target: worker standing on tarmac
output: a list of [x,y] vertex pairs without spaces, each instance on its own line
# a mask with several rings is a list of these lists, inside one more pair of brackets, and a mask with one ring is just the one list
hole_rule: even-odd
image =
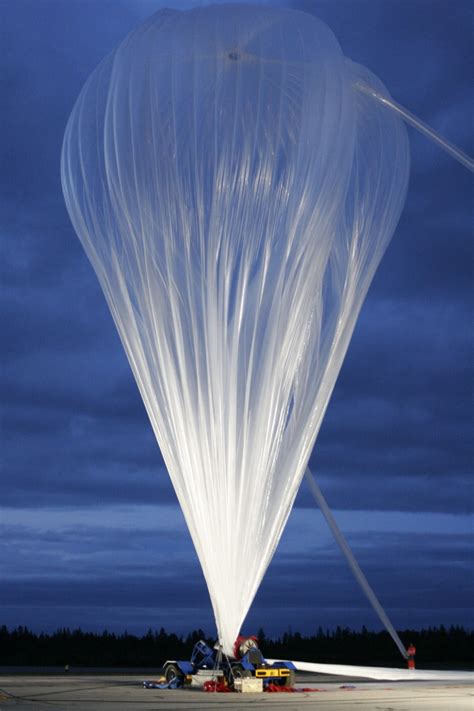
[[408,660],[408,668],[411,669],[415,669],[415,662],[416,648],[414,644],[410,643],[409,647],[407,648]]

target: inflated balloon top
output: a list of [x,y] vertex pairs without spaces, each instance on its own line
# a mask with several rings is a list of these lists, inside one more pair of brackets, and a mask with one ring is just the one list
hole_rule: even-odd
[[282,533],[309,458],[369,284],[398,221],[405,197],[410,162],[404,124],[357,85],[388,95],[381,83],[366,69],[345,58],[332,32],[313,16],[289,9],[221,5],[183,11],[162,10],[131,34],[96,69],[83,88],[67,125],[62,158],[63,189],[71,219],[98,277],[119,332],[203,568],[224,649],[229,653]]

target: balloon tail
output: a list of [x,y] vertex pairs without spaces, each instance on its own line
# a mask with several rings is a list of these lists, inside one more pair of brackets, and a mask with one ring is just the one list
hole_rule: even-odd
[[372,606],[376,613],[395,643],[403,657],[407,659],[407,652],[400,638],[360,567],[347,541],[339,527],[311,471],[307,468],[305,473],[306,479],[313,495],[335,539],[342,551],[356,579]]
[[474,159],[469,156],[463,151],[441,135],[412,113],[389,97],[381,94],[364,82],[358,81],[353,85],[356,89],[372,97],[389,109],[398,114],[411,126],[437,145],[466,168],[472,172],[474,171]]

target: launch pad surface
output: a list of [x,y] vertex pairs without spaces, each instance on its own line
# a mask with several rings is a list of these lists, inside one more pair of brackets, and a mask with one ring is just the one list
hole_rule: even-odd
[[[312,708],[316,711],[335,711],[356,708],[361,711],[433,711],[440,710],[465,711],[472,710],[474,703],[474,688],[468,681],[455,683],[437,682],[373,682],[303,673],[297,675],[296,688],[300,689],[299,693],[221,694],[189,689],[177,690],[144,689],[142,683],[145,677],[133,674],[65,674],[47,675],[0,674],[0,711],[32,711],[49,708],[58,711],[142,711],[197,711],[225,709],[287,709],[293,711]],[[309,687],[318,691],[301,691]]]

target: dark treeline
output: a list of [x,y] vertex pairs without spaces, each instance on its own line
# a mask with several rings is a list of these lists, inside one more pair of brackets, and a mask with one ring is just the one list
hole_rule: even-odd
[[[84,632],[80,630],[61,629],[51,634],[36,634],[24,626],[10,631],[3,625],[0,629],[0,665],[13,666],[128,667],[159,667],[167,659],[188,659],[196,641],[204,638],[211,646],[215,642],[199,629],[185,636],[168,633],[162,628],[159,632],[149,630],[147,634],[140,637],[125,632],[121,634]],[[260,649],[268,658],[283,658],[331,663],[390,666],[403,666],[403,660],[387,632],[371,632],[364,628],[359,632],[338,628],[332,631],[324,631],[321,627],[314,636],[304,636],[297,632],[287,631],[282,637],[274,639],[267,638],[263,630],[259,630]],[[461,627],[442,627],[400,632],[400,636],[406,646],[413,642],[417,648],[417,667],[448,666],[471,667],[473,659],[474,634]]]

